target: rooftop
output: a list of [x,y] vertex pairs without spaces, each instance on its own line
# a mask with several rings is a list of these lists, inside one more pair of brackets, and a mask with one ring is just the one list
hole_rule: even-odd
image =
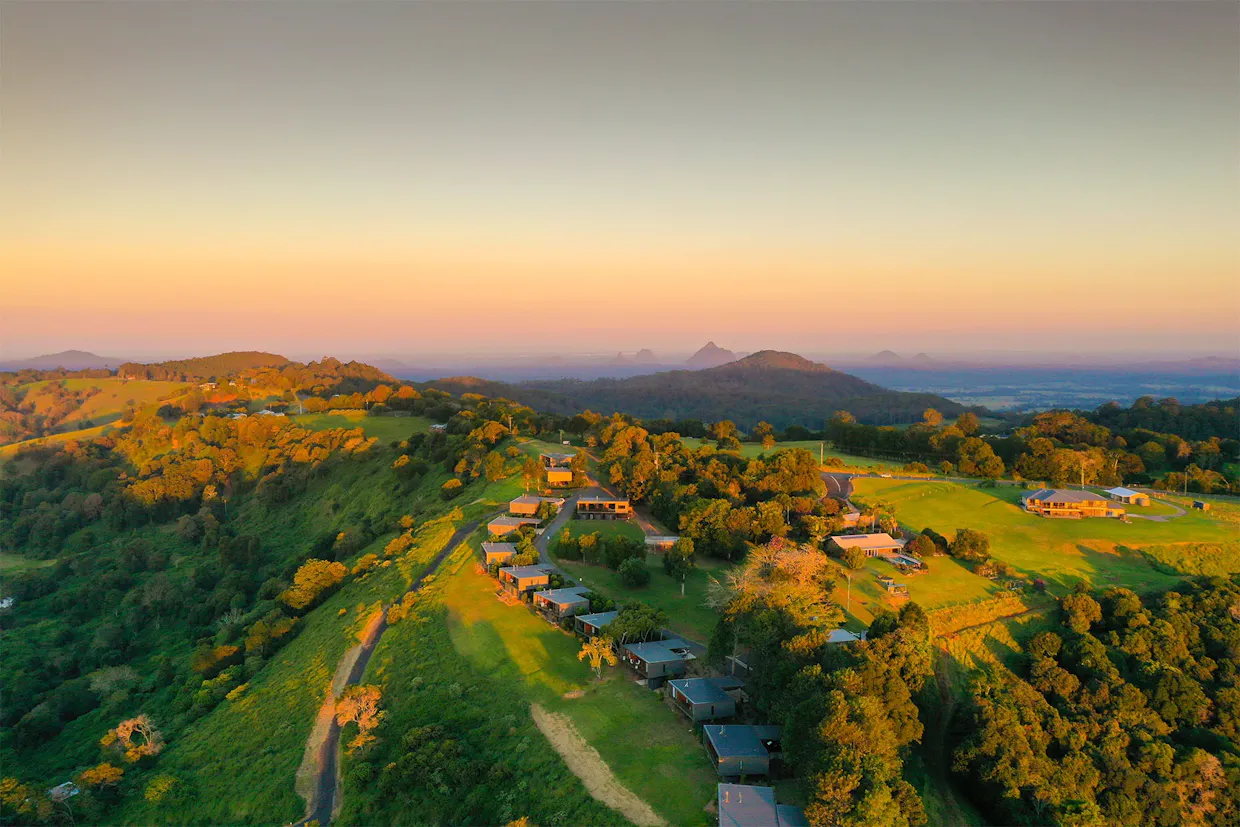
[[1101,496],[1090,491],[1085,491],[1058,489],[1041,489],[1025,496],[1025,500],[1033,500],[1041,502],[1097,502],[1103,500]]
[[645,537],[645,543],[648,545],[657,545],[677,542],[680,539],[678,535],[649,535]]
[[523,494],[511,500],[511,504],[517,504],[538,505],[544,502],[563,503],[563,498],[545,497],[529,494]]
[[589,590],[583,587],[571,587],[550,590],[537,593],[537,597],[541,600],[547,601],[559,605],[580,602]]
[[[744,725],[704,725],[703,731],[719,757],[752,758],[769,758],[769,751],[763,742],[762,733],[762,729],[770,729]],[[777,734],[779,728],[775,728]]]
[[864,639],[860,636],[845,629],[834,629],[827,635],[827,643],[849,643],[858,641]]
[[499,569],[501,574],[507,573],[510,577],[522,579],[532,577],[547,576],[551,570],[548,567],[540,565],[531,565],[527,566],[507,567]]
[[1105,493],[1116,496],[1129,497],[1138,495],[1140,492],[1124,487],[1115,487],[1107,490]]
[[688,645],[683,641],[676,638],[662,641],[652,641],[627,645],[627,650],[636,657],[648,663],[660,663],[692,659],[692,655],[673,650],[688,650]]
[[668,682],[674,689],[686,697],[691,704],[704,704],[719,703],[730,700],[730,696],[712,680],[708,678],[693,678],[691,679],[676,679]]
[[774,788],[732,784],[718,784],[718,815],[720,827],[778,827],[779,821]]
[[608,612],[603,612],[577,616],[577,620],[581,621],[600,628],[610,623],[618,617],[619,611],[610,611]]
[[515,544],[507,542],[482,542],[482,548],[485,553],[516,553],[516,549]]
[[838,535],[831,538],[834,542],[842,548],[858,548],[863,550],[874,549],[887,549],[905,546],[905,541],[893,539],[888,533],[876,533],[872,534],[848,535]]
[[547,452],[542,452],[539,457],[552,462],[568,462],[574,459],[576,455],[575,453]]
[[525,525],[536,524],[540,522],[537,518],[528,517],[501,516],[491,520],[487,525],[492,525],[509,526],[515,528]]

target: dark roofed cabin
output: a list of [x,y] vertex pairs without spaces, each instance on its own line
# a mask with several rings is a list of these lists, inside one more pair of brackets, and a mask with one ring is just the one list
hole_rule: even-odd
[[715,720],[734,716],[736,712],[736,700],[727,690],[738,690],[743,686],[743,682],[736,678],[725,677],[721,678],[699,678],[677,679],[668,681],[665,687],[665,693],[672,701],[675,707],[695,722]]
[[738,778],[742,776],[770,775],[772,760],[782,759],[781,735],[780,728],[775,726],[719,725],[708,724],[703,727],[703,736],[708,752],[715,764],[719,776],[725,778]]
[[486,565],[499,564],[505,563],[516,554],[516,548],[513,543],[495,542],[483,542],[482,548]]
[[601,632],[603,628],[618,617],[619,611],[611,611],[582,615],[576,615],[574,623],[576,633],[587,639],[591,639]]
[[589,611],[590,605],[589,599],[585,595],[588,590],[583,587],[572,587],[535,592],[533,596],[534,606],[545,616],[554,621]]
[[500,581],[505,590],[516,595],[521,595],[549,585],[549,568],[542,566],[535,565],[533,566],[509,567],[499,569],[499,575]]
[[666,680],[683,675],[686,671],[688,661],[695,659],[685,642],[678,639],[629,644],[623,647],[621,653],[624,659],[637,673],[650,689],[659,688]]

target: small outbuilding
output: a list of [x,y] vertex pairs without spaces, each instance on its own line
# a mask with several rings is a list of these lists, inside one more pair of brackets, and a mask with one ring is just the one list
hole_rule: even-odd
[[707,724],[703,728],[703,737],[708,752],[714,762],[719,776],[725,778],[738,778],[742,776],[770,775],[772,760],[782,760],[781,729],[777,726],[724,725]]
[[1150,495],[1123,487],[1115,487],[1105,491],[1113,500],[1130,505],[1149,506],[1151,502]]
[[591,639],[601,632],[603,628],[618,618],[619,611],[609,611],[575,616],[574,622],[575,630],[577,634],[587,639]]
[[553,621],[558,621],[563,618],[589,612],[590,602],[586,596],[588,589],[581,587],[573,587],[534,592],[533,597],[534,605],[540,612]]
[[1204,501],[1194,501],[1192,505],[1192,509],[1203,511],[1209,511],[1211,508],[1211,503]]
[[648,551],[657,552],[665,552],[670,550],[680,538],[675,535],[649,535],[645,537],[645,544]]

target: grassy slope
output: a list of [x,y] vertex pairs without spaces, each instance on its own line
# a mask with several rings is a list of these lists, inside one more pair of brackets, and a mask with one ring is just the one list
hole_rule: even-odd
[[[369,616],[383,603],[400,594],[450,538],[456,521],[445,519],[426,524],[418,533],[418,544],[391,566],[374,571],[348,584],[303,619],[297,637],[269,660],[240,699],[223,702],[168,746],[157,767],[187,783],[193,793],[188,802],[171,807],[150,806],[140,795],[128,795],[122,819],[131,823],[284,823],[300,816],[304,806],[292,783],[317,712],[344,650],[354,645]],[[365,551],[380,553],[390,535],[379,539]]]
[[[1169,587],[1182,578],[1168,566],[1156,566],[1141,549],[1162,549],[1167,564],[1174,565],[1174,551],[1188,543],[1216,544],[1223,559],[1232,561],[1240,569],[1240,558],[1235,541],[1235,528],[1218,515],[1193,513],[1165,523],[1140,520],[1124,523],[1115,519],[1051,520],[1024,513],[1016,504],[1021,489],[1009,486],[986,489],[958,484],[861,479],[855,481],[858,501],[881,500],[894,505],[900,524],[919,530],[929,525],[950,538],[960,526],[984,531],[990,536],[993,556],[1008,563],[1027,576],[1044,578],[1054,593],[1063,593],[1081,579],[1098,586],[1123,585],[1140,591]],[[969,578],[953,573],[949,582],[940,580],[940,571],[957,565],[947,557],[930,560],[931,574],[909,581],[915,599],[930,607],[950,596],[956,603],[971,596],[939,593],[960,587]]]
[[[85,419],[90,419],[96,424],[117,420],[130,401],[139,408],[185,392],[191,387],[186,383],[170,381],[72,378],[63,380],[69,390],[80,390],[91,387],[98,387],[102,391],[86,400],[79,410],[65,420],[63,427],[71,427]],[[30,383],[25,401],[34,403],[36,410],[41,410],[44,402],[43,390],[56,379]]]
[[338,428],[349,429],[361,427],[368,437],[377,437],[382,443],[409,438],[413,433],[428,432],[431,421],[425,417],[369,416],[362,410],[345,410],[336,412],[298,415],[291,417],[294,422],[309,429],[317,431]]
[[52,565],[57,561],[32,559],[16,554],[0,552],[0,573],[9,574],[15,574],[30,570]]
[[[475,571],[474,556],[461,552],[427,595],[427,624],[400,623],[384,637],[367,673],[367,681],[384,683],[388,705],[405,727],[436,722],[441,684],[456,683],[463,698],[477,698],[478,728],[506,727],[506,732],[492,733],[490,744],[523,770],[536,795],[514,805],[513,816],[531,814],[535,823],[598,823],[600,817],[620,819],[593,802],[581,800],[584,792],[529,721],[528,703],[539,703],[549,710],[569,715],[580,733],[594,746],[623,783],[674,824],[704,824],[710,820],[702,808],[713,796],[716,778],[689,726],[650,692],[636,687],[619,668],[607,669],[604,683],[594,682],[587,666],[575,658],[580,645],[574,637],[553,628],[522,607],[505,605],[495,598],[495,582]],[[368,823],[416,820],[416,816],[380,800],[362,813],[346,794],[345,821]],[[421,676],[427,683],[414,690],[413,677]]]

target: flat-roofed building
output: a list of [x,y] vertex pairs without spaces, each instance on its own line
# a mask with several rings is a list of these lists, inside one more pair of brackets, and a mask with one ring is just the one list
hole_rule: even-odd
[[524,494],[510,501],[509,510],[510,515],[531,517],[536,515],[540,506],[544,503],[550,503],[558,510],[564,503],[564,498],[544,497],[528,494]]
[[720,783],[717,792],[718,827],[809,827],[809,823],[802,810],[793,805],[778,805],[774,788],[748,785]]
[[1058,518],[1079,519],[1085,517],[1116,517],[1125,515],[1124,509],[1116,506],[1100,495],[1086,490],[1042,489],[1025,495],[1021,499],[1021,503],[1026,511],[1047,517]]
[[575,517],[582,519],[626,519],[633,514],[630,499],[621,497],[614,497],[601,491],[593,491],[585,494],[577,499],[575,507]]
[[522,527],[527,525],[538,526],[541,521],[536,518],[524,517],[502,516],[495,518],[488,523],[488,530],[492,536],[501,537],[516,531]]
[[574,623],[576,633],[587,639],[591,639],[600,633],[604,628],[618,617],[619,611],[610,611],[581,615],[576,615]]
[[1129,505],[1148,506],[1151,504],[1150,495],[1123,487],[1115,487],[1107,490],[1105,493],[1109,495],[1112,500],[1124,503]]
[[499,564],[505,563],[516,554],[516,548],[513,543],[501,542],[483,542],[482,548],[486,565]]
[[533,596],[534,606],[547,617],[555,621],[568,617],[589,612],[590,603],[586,595],[589,590],[584,587],[569,587],[535,592]]
[[502,586],[511,593],[521,595],[549,586],[550,567],[538,565],[530,566],[508,567],[499,569],[499,578]]
[[733,693],[738,693],[745,683],[738,678],[725,676],[712,678],[689,678],[669,680],[665,687],[665,693],[677,709],[694,721],[708,721],[735,716],[737,707],[736,698]]
[[861,549],[868,556],[875,556],[892,554],[903,550],[906,541],[894,539],[888,533],[873,533],[875,534],[837,535],[831,537],[831,541],[841,550],[852,548]]
[[648,688],[658,688],[668,679],[682,676],[686,673],[688,661],[695,659],[687,643],[679,639],[673,638],[666,640],[635,643],[626,645],[621,648],[621,656],[646,684]]
[[645,537],[645,545],[649,551],[660,552],[665,552],[671,549],[680,538],[675,535],[649,535]]
[[729,778],[770,774],[772,761],[782,759],[781,729],[777,726],[722,725],[709,724],[702,727],[704,742],[720,777]]

